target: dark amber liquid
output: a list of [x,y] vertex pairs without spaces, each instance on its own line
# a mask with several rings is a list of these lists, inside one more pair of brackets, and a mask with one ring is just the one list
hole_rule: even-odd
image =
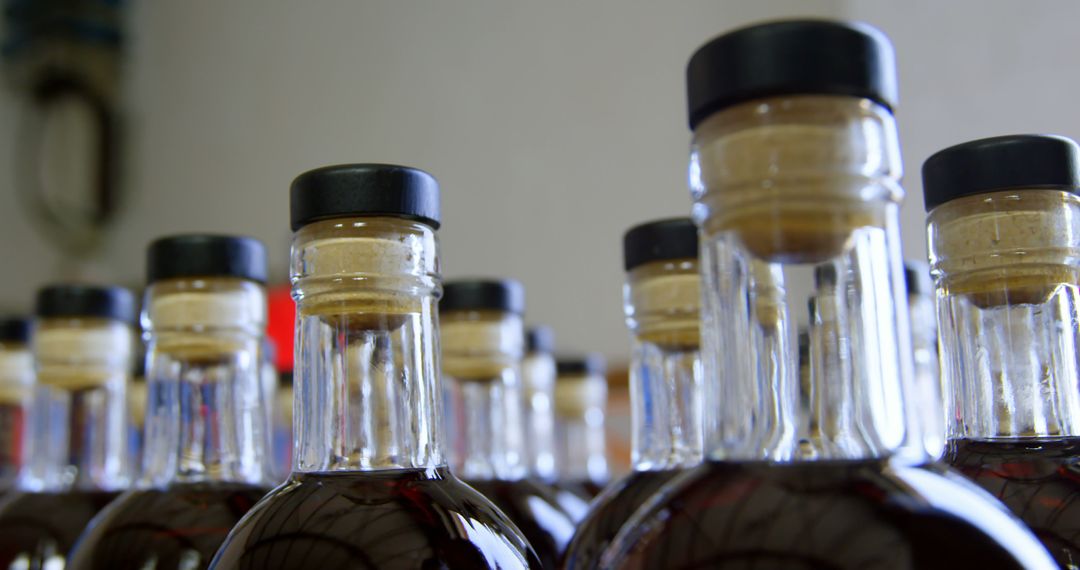
[[666,470],[664,471],[635,471],[610,485],[595,499],[588,515],[580,524],[564,556],[564,567],[578,569],[590,569],[599,567],[601,555],[623,525],[642,504],[677,474],[683,471]]
[[889,569],[1026,568],[1029,563],[1050,562],[1036,540],[1009,516],[976,489],[959,484],[929,470],[910,467],[892,467],[880,461],[819,461],[794,464],[736,463],[707,463],[673,481],[643,507],[605,553],[604,561],[616,563],[622,568],[690,568],[822,570]]
[[1030,439],[1009,441],[984,441],[962,440],[950,442],[945,460],[1004,503],[1030,527],[1064,569],[1080,565],[1080,438],[1050,439]]
[[444,468],[430,469],[298,474],[261,501],[229,535],[211,567],[217,570],[333,570],[441,568],[540,568],[540,562],[513,524],[477,492],[459,481]]
[[[119,492],[83,491],[73,491],[64,493],[29,493],[12,495],[0,507],[0,568],[26,568],[30,570],[40,570],[62,562],[81,533],[94,515],[119,495]],[[15,561],[27,561],[26,565],[20,563],[13,566]]]
[[600,494],[604,488],[604,484],[598,483],[591,480],[560,480],[557,484],[558,487],[571,492],[587,501],[591,501]]
[[544,568],[554,568],[573,535],[576,523],[571,515],[562,509],[553,490],[547,486],[528,479],[514,481],[468,481],[468,484],[480,492],[489,499],[516,524],[536,552]]
[[103,510],[80,540],[70,558],[67,568],[82,570],[186,570],[205,569],[231,529],[248,510],[266,493],[266,489],[252,486],[226,483],[191,483],[173,485],[163,490],[139,490],[126,493]]

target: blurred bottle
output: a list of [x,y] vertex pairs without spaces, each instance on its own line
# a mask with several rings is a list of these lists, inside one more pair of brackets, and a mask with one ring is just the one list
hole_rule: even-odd
[[38,291],[33,347],[37,379],[31,408],[30,445],[34,452],[28,458],[19,482],[19,492],[0,505],[0,568],[61,569],[74,542],[91,518],[130,484],[127,448],[127,388],[132,367],[134,300],[129,290],[117,287],[78,285],[54,285]]
[[584,356],[559,355],[556,361],[557,378],[555,384],[554,396],[556,447],[556,467],[558,471],[558,485],[589,501],[596,497],[607,483],[610,477],[606,454],[605,431],[605,411],[607,399],[607,386],[604,359],[595,353]]
[[33,359],[30,345],[31,323],[27,317],[0,317],[0,499],[14,489],[27,453],[27,425],[34,383]]
[[273,461],[274,481],[282,481],[287,479],[292,470],[294,441],[293,422],[294,391],[293,386],[293,375],[291,371],[278,374],[278,386],[273,404],[272,432],[273,450]]
[[[707,461],[671,482],[637,511],[602,557],[603,568],[816,568],[857,569],[1050,568],[1054,564],[1035,537],[981,490],[929,470],[916,409],[924,403],[913,388],[911,342],[899,244],[900,150],[892,107],[895,101],[895,63],[891,44],[881,32],[866,25],[802,19],[750,26],[713,39],[695,53],[686,69],[692,140],[690,183],[701,241],[703,399]],[[801,381],[797,324],[808,315],[809,383]]]
[[925,161],[923,172],[931,262],[937,289],[943,370],[951,398],[946,460],[1006,504],[1027,523],[1064,569],[1080,564],[1080,471],[1080,285],[1080,146],[1061,137],[1022,135],[978,140],[944,149]]
[[599,568],[601,554],[622,526],[645,501],[675,476],[700,463],[702,458],[700,323],[700,298],[697,229],[688,217],[652,222],[634,227],[624,236],[624,264],[627,274],[624,297],[626,320],[634,341],[630,369],[630,389],[633,429],[632,472],[607,486],[594,500],[589,514],[579,527],[564,559],[564,567],[586,569]]
[[556,479],[553,399],[556,373],[554,353],[554,332],[550,327],[538,326],[526,329],[526,350],[522,365],[522,378],[524,406],[525,443],[528,467],[532,476],[544,481],[552,482]]
[[146,355],[140,351],[137,352],[132,380],[128,387],[127,399],[128,417],[128,447],[129,463],[132,467],[132,479],[137,479],[142,465],[143,451],[144,447],[143,443],[146,408],[148,394],[146,380]]
[[904,264],[904,279],[911,322],[912,350],[914,361],[914,388],[919,400],[924,403],[918,407],[918,420],[923,432],[923,440],[926,456],[939,461],[944,453],[946,421],[945,402],[941,381],[938,348],[938,334],[933,285],[927,263],[908,260]]
[[147,568],[197,570],[206,567],[229,530],[268,489],[268,419],[263,380],[262,340],[266,319],[266,251],[261,243],[250,238],[210,235],[185,235],[161,238],[149,245],[143,323],[148,342],[149,392],[144,459],[139,488],[123,494],[96,516],[70,555],[69,569],[140,570]]
[[560,504],[554,490],[543,482],[529,477],[523,434],[525,428],[521,387],[521,362],[524,350],[524,331],[522,321],[525,306],[524,291],[520,283],[510,280],[460,280],[446,283],[440,303],[440,318],[444,381],[452,385],[461,407],[455,437],[459,453],[452,464],[455,474],[487,497],[515,523],[535,550],[544,567],[553,569],[574,532],[575,520]]

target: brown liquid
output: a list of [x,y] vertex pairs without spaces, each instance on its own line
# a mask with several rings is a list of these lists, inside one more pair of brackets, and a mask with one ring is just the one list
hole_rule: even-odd
[[1080,438],[1052,439],[1026,439],[1009,441],[984,441],[962,440],[950,442],[946,457],[948,462],[1004,503],[1030,527],[1064,569],[1080,565],[1080,462]]
[[603,558],[621,568],[690,568],[823,570],[894,569],[1024,568],[1043,553],[1034,538],[1021,528],[994,527],[995,517],[1007,516],[990,502],[981,502],[982,493],[928,470],[912,467],[893,467],[879,461],[820,461],[791,464],[709,462],[672,481],[631,520]]
[[508,519],[491,506],[490,501],[452,476],[446,468],[429,469],[297,474],[265,498],[231,532],[211,566],[215,570],[343,570],[413,568],[541,568],[536,555]]
[[610,485],[596,498],[588,515],[578,528],[564,557],[563,566],[567,568],[591,569],[599,567],[601,555],[623,525],[644,502],[653,495],[666,483],[681,471],[667,470],[665,471],[635,471]]
[[120,492],[86,491],[72,491],[64,493],[34,493],[16,494],[6,499],[0,507],[0,568],[12,568],[15,561],[27,561],[27,566],[20,563],[13,567],[40,570],[62,562],[81,533],[95,514],[118,496]]
[[557,487],[571,492],[587,501],[591,501],[600,494],[606,484],[595,482],[591,480],[561,480],[557,482]]
[[103,510],[80,540],[68,563],[67,570],[140,570],[148,568],[159,570],[186,570],[205,569],[233,526],[268,491],[264,488],[228,483],[191,483],[173,485],[164,490],[139,490],[126,493]]
[[575,522],[571,515],[562,509],[553,490],[543,484],[525,479],[516,481],[468,481],[468,484],[492,501],[521,531],[539,557],[544,568],[554,568],[573,535],[575,527]]

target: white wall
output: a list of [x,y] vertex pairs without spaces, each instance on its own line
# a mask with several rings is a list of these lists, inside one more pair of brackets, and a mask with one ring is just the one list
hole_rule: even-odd
[[[253,234],[271,245],[277,277],[284,278],[288,235],[287,189],[290,179],[307,168],[344,161],[389,161],[421,166],[438,176],[444,189],[443,253],[446,276],[511,275],[527,283],[531,319],[555,324],[564,347],[598,349],[618,359],[628,351],[621,313],[621,235],[632,223],[688,212],[683,69],[689,54],[706,39],[747,22],[786,16],[851,14],[884,28],[895,40],[900,58],[902,101],[899,113],[908,163],[907,185],[913,195],[903,212],[908,255],[921,257],[924,245],[917,165],[936,148],[972,137],[1016,131],[1051,131],[1080,136],[1080,115],[1072,106],[1078,88],[1076,27],[1080,3],[991,1],[815,2],[619,1],[471,2],[334,2],[301,2],[132,2],[132,48],[128,71],[129,137],[128,205],[99,256],[76,272],[95,278],[138,284],[147,240],[169,232],[209,230]],[[10,190],[0,190],[0,261],[6,269],[0,288],[0,309],[27,306],[37,285],[75,271],[47,246],[24,218]],[[0,189],[11,186],[16,107],[10,93],[0,92]]]

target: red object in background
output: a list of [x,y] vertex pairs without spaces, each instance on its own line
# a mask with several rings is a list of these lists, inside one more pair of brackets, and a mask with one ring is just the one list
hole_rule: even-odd
[[271,286],[268,291],[268,318],[267,335],[274,343],[276,350],[276,358],[275,365],[279,373],[294,371],[294,353],[293,348],[295,320],[295,303],[291,296],[291,286],[287,283],[279,285]]

